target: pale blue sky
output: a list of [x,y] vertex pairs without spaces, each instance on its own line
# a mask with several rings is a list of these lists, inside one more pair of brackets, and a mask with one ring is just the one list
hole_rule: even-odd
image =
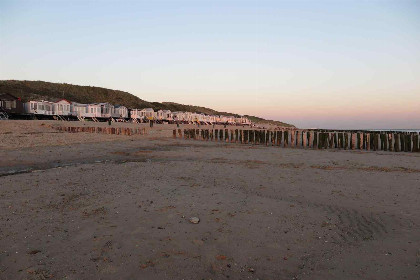
[[261,116],[293,123],[301,127],[352,128],[420,128],[420,1],[135,1],[0,1],[0,79],[39,80],[97,86],[128,91],[148,101],[172,101],[187,104],[200,105],[220,110]]

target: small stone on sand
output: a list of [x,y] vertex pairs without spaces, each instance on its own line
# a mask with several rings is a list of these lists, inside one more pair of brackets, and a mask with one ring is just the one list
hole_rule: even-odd
[[190,222],[194,224],[198,224],[200,221],[201,220],[197,217],[191,217],[189,220]]

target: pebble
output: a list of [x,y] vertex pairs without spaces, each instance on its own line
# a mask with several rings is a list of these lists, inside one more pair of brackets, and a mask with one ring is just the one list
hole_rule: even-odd
[[194,224],[198,224],[200,221],[201,220],[197,217],[191,217],[189,220],[190,222]]

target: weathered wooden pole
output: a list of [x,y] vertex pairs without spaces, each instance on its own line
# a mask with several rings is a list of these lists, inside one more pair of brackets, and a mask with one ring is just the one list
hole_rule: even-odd
[[406,144],[405,147],[406,147],[405,151],[407,152],[411,152],[412,150],[412,135],[409,131],[405,136],[406,140]]
[[265,145],[265,130],[260,130],[259,132],[261,133],[259,134],[260,138],[259,140],[261,145]]
[[340,132],[336,132],[337,144],[337,148],[341,149],[342,143],[341,134]]
[[388,143],[387,135],[386,133],[382,133],[380,134],[381,146],[381,150],[386,151],[389,149],[387,147]]
[[281,146],[282,145],[283,131],[279,131],[278,130],[276,139],[277,141],[277,146]]
[[322,148],[323,140],[323,132],[318,132],[317,138],[317,142],[318,146],[317,144],[317,149],[321,149]]
[[343,147],[346,151],[348,147],[349,142],[348,144],[349,140],[348,142],[349,139],[348,138],[348,133],[346,132],[343,133],[344,137],[344,147]]
[[302,148],[302,131],[299,130],[295,132],[297,133],[296,146],[298,148]]
[[376,139],[375,137],[376,133],[370,133],[371,137],[370,135],[371,139],[370,137],[371,141],[371,150],[377,151],[376,150]]
[[314,149],[318,149],[318,131],[314,131],[313,133],[313,137],[312,148]]
[[362,149],[365,150],[367,149],[367,137],[365,132],[362,132]]
[[322,148],[327,149],[329,148],[329,134],[328,132],[324,132],[324,136]]
[[403,133],[399,133],[400,139],[400,151],[403,152],[406,150],[406,143],[405,134]]
[[306,148],[307,140],[307,132],[303,130],[301,132],[301,148],[305,149]]
[[266,130],[268,131],[265,131],[265,145],[268,146],[269,142],[270,135],[270,131]]
[[370,133],[366,133],[366,150],[370,150],[371,148],[371,135]]
[[327,134],[326,137],[327,135],[326,140],[326,148],[334,148],[334,138],[333,133],[329,132],[325,133]]
[[356,149],[361,149],[362,145],[361,136],[360,132],[357,132],[356,137],[357,141],[356,139]]
[[308,136],[306,131],[302,131],[302,148],[305,149],[307,148],[307,142]]
[[334,133],[332,132],[328,132],[327,146],[328,144],[327,148],[334,148]]
[[419,134],[417,133],[413,135],[413,152],[419,152]]
[[318,149],[323,149],[325,145],[324,143],[325,141],[325,133],[323,132],[319,132],[318,135]]
[[308,144],[308,148],[313,148],[314,138],[314,131],[310,131],[309,133],[308,131],[309,135]]
[[352,132],[351,133],[351,149],[354,150],[355,150],[356,146],[356,133]]
[[385,134],[387,135],[388,146],[388,150],[391,151],[395,150],[394,149],[393,140],[393,135],[394,134],[390,133]]
[[396,152],[400,152],[400,135],[399,133],[395,133],[394,136],[395,141],[394,144],[394,151]]
[[295,147],[295,137],[296,131],[292,130],[291,132],[290,130],[290,147],[293,148]]

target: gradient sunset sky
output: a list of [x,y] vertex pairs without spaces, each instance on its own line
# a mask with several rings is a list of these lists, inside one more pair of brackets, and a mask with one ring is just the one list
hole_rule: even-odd
[[291,123],[300,127],[339,128],[420,128],[420,1],[171,1],[0,1],[0,79],[35,80],[97,86],[127,91],[149,101],[167,101],[204,106],[223,111],[255,115]]

